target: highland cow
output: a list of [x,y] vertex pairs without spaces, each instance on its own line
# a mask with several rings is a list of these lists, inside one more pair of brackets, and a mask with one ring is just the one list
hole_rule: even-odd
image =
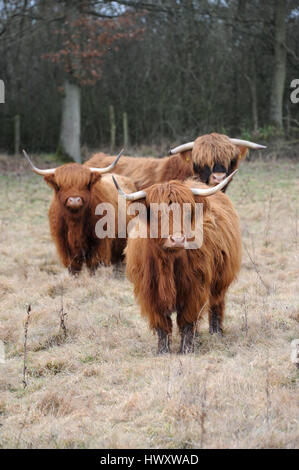
[[[205,311],[209,310],[209,323],[210,333],[222,333],[226,293],[230,285],[236,278],[240,268],[241,258],[241,240],[238,216],[230,200],[221,190],[232,178],[235,172],[212,189],[191,179],[185,182],[175,181],[152,185],[144,191],[126,195],[118,185],[117,180],[113,177],[119,192],[130,201],[138,201],[145,206],[147,213],[145,221],[148,237],[140,238],[134,231],[130,232],[126,249],[126,273],[129,279],[134,285],[134,294],[141,308],[141,314],[148,318],[150,326],[158,334],[158,354],[170,352],[172,325],[171,314],[176,312],[178,325],[181,336],[180,353],[193,351],[198,322],[202,317]],[[157,238],[150,238],[150,225],[153,203],[163,204],[167,207],[174,203],[181,205],[189,204],[191,208],[191,221],[194,227],[195,209],[195,203],[202,203],[203,225],[203,244],[197,249],[187,249],[187,237],[183,230],[176,232],[170,227],[169,234],[166,238],[159,233]],[[142,223],[139,220],[138,229]]]
[[[237,169],[242,158],[244,158],[249,148],[256,149],[266,148],[264,146],[247,141],[235,139],[231,139],[224,135],[214,133],[198,137],[194,142],[193,141],[175,148],[170,151],[171,156],[161,158],[127,157],[122,157],[117,166],[112,172],[130,177],[138,190],[144,189],[155,183],[161,183],[176,179],[177,180],[184,181],[189,178],[193,178],[211,186],[218,184],[236,169]],[[103,153],[96,153],[84,164],[88,166],[99,167],[110,164],[114,158]],[[221,191],[225,192],[227,186]]]
[[[47,183],[54,191],[52,202],[49,211],[49,219],[51,235],[55,243],[59,257],[63,265],[73,274],[78,274],[85,263],[89,271],[93,273],[100,263],[106,266],[121,261],[124,257],[123,252],[126,242],[126,238],[119,238],[117,233],[112,237],[99,238],[96,232],[96,227],[103,214],[95,210],[100,203],[109,203],[113,209],[112,216],[115,220],[111,221],[112,225],[118,228],[118,195],[112,180],[112,175],[102,175],[113,169],[121,154],[106,168],[91,168],[75,163],[66,164],[54,169],[40,170],[34,166],[25,151],[23,152],[35,173],[42,175]],[[121,177],[122,184],[130,191],[135,191],[135,187],[127,177]]]
[[[198,180],[210,186],[215,186],[221,182],[234,171],[239,167],[240,161],[246,157],[249,148],[257,150],[266,148],[265,146],[244,140],[237,139],[233,139],[221,134],[213,133],[198,137],[195,141],[184,144],[171,150],[169,154],[173,155],[178,153],[186,159],[192,161],[193,169],[193,177]],[[229,184],[223,187],[222,191],[225,192]]]

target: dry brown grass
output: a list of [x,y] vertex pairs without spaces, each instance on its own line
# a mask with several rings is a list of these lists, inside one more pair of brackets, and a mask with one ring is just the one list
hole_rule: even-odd
[[[92,279],[85,271],[79,278],[72,278],[58,263],[54,247],[50,239],[47,219],[50,191],[41,178],[23,171],[2,172],[0,179],[0,339],[5,342],[7,364],[0,366],[0,448],[197,448],[267,448],[271,447],[294,448],[299,442],[298,371],[290,361],[290,342],[299,337],[298,276],[298,168],[294,162],[254,162],[243,165],[229,192],[241,217],[244,246],[243,265],[239,279],[230,290],[227,303],[224,339],[209,335],[206,321],[200,326],[201,338],[195,354],[183,357],[175,353],[166,357],[156,357],[156,340],[141,317],[132,294],[132,287],[121,272],[110,268],[100,269]],[[27,346],[27,388],[23,388],[24,323],[29,302],[31,309]],[[67,337],[60,326],[62,291]],[[4,156],[0,157],[1,168],[16,169]],[[174,348],[178,350],[179,342],[176,334]]]

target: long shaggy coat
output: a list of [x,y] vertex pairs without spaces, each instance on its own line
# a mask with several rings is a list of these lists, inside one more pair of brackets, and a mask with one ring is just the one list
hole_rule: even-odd
[[[53,198],[49,211],[49,219],[51,235],[55,243],[59,257],[62,263],[73,274],[80,273],[84,262],[92,273],[99,264],[110,265],[123,260],[123,252],[126,242],[126,238],[118,238],[118,194],[112,181],[112,175],[93,174],[89,169],[76,163],[61,166],[55,170],[55,175],[45,176],[45,180],[54,190]],[[114,206],[116,238],[98,238],[95,231],[96,224],[101,217],[95,214],[97,205],[104,202],[108,202]],[[78,211],[72,211],[67,208],[66,202],[70,196],[79,196],[83,201],[83,207]],[[135,186],[127,177],[121,177],[122,183],[128,191],[135,191]]]
[[[247,154],[247,148],[239,147],[233,144],[227,136],[219,134],[214,133],[201,136],[195,140],[193,149],[182,152],[169,157],[164,157],[160,159],[154,158],[132,157],[122,157],[112,172],[130,177],[138,190],[144,189],[155,183],[161,183],[176,179],[182,181],[192,177],[206,184],[212,184],[210,177],[214,173],[222,173],[227,176],[233,172],[239,166],[240,160]],[[112,163],[115,157],[109,156],[103,153],[95,153],[84,165],[92,167],[102,167]]]
[[241,240],[238,216],[229,198],[221,192],[207,198],[193,195],[189,188],[196,186],[205,187],[191,180],[184,183],[177,181],[152,186],[146,190],[147,198],[142,200],[149,212],[151,203],[190,203],[194,209],[194,202],[203,203],[203,242],[201,248],[188,250],[184,249],[170,250],[164,247],[164,239],[138,238],[129,237],[126,251],[126,272],[129,279],[134,285],[134,293],[141,309],[141,314],[147,318],[151,328],[157,331],[159,339],[158,352],[169,352],[169,344],[172,327],[171,313],[177,312],[177,322],[182,336],[181,353],[192,349],[192,342],[195,332],[195,327],[205,311],[209,311],[210,332],[222,333],[222,323],[225,305],[225,295],[230,285],[236,278],[240,268],[241,258]]

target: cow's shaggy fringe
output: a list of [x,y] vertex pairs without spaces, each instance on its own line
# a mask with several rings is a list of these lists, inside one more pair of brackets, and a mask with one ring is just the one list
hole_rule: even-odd
[[238,159],[241,157],[242,153],[238,147],[231,142],[229,138],[225,135],[214,133],[198,137],[194,142],[194,145],[192,151],[192,161],[199,167],[203,167],[206,165],[211,168],[217,163],[221,164],[224,168],[228,169],[232,161],[234,162],[234,167],[232,171],[237,168]]

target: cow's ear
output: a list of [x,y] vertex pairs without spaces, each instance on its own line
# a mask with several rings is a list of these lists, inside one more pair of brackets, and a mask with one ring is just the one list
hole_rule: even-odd
[[52,187],[55,191],[59,191],[59,187],[57,183],[55,178],[55,174],[51,174],[51,175],[44,176],[44,180],[46,181],[48,185]]
[[96,183],[100,180],[102,175],[99,173],[92,173],[90,179],[90,184],[89,182],[90,187]]
[[239,159],[245,159],[248,153],[248,148],[243,146],[238,146],[240,152],[239,157]]
[[185,151],[180,153],[180,157],[185,161],[190,163],[192,159],[192,150],[187,150]]

